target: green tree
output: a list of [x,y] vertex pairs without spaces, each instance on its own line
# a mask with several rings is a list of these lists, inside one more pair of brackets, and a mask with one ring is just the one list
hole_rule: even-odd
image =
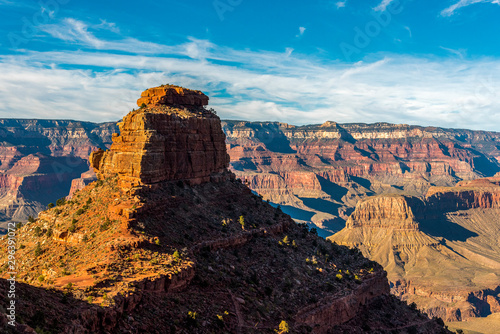
[[242,227],[242,229],[245,229],[245,222],[244,217],[242,214],[239,218],[239,222]]
[[40,242],[38,242],[35,248],[34,253],[35,257],[36,257],[40,256],[43,252],[42,248],[41,247]]
[[48,205],[48,209],[50,209],[54,207],[55,206],[54,203],[49,203]]

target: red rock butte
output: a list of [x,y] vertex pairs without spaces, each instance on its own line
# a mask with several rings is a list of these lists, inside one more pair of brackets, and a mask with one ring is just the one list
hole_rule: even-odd
[[162,85],[162,86],[151,88],[143,92],[137,102],[138,106],[149,105],[159,105],[182,106],[188,107],[191,106],[203,106],[208,105],[209,97],[200,91],[187,89],[185,88],[173,85]]
[[203,107],[209,100],[202,92],[174,86],[161,86],[146,90],[138,102],[147,106],[131,112],[119,123],[120,135],[113,134],[113,143],[108,151],[99,150],[92,153],[89,159],[98,177],[102,179],[117,174],[120,186],[126,190],[134,187],[157,184],[167,181],[181,180],[193,184],[215,181],[228,175],[229,157],[226,151],[225,139],[220,120],[216,115]]

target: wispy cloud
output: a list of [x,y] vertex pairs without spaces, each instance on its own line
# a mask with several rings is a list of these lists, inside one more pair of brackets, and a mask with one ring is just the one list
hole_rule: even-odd
[[[497,130],[500,123],[500,61],[495,59],[431,59],[390,55],[376,61],[351,64],[323,61],[296,53],[291,48],[281,52],[242,50],[217,45],[207,40],[191,38],[182,43],[171,45],[152,44],[125,37],[114,41],[99,38],[88,26],[78,36],[91,36],[66,39],[72,43],[82,43],[88,46],[88,50],[56,52],[37,52],[29,51],[13,56],[0,56],[0,117],[69,118],[96,121],[117,120],[136,106],[135,102],[142,90],[165,83],[173,83],[204,91],[210,96],[210,103],[222,118],[258,120],[273,120],[298,124],[322,123],[327,120],[342,122],[388,122]],[[127,54],[121,51],[127,41],[135,43]],[[92,43],[92,38],[98,39],[101,43]]]
[[451,53],[455,55],[461,59],[464,59],[466,55],[467,51],[466,49],[458,49],[458,50],[441,46],[440,47],[440,48]]
[[301,26],[300,28],[299,26],[299,34],[296,35],[297,38],[303,36],[306,30],[306,28]]
[[406,26],[404,28],[408,31],[410,39],[411,37],[412,39],[412,31],[410,27]]
[[374,8],[375,11],[385,11],[387,8],[394,0],[382,0],[382,1],[379,5]]
[[337,8],[337,9],[346,7],[347,0],[343,0],[345,1],[339,1],[335,3],[335,5]]
[[105,43],[99,39],[94,36],[94,34],[88,31],[88,25],[81,21],[71,18],[67,18],[63,20],[62,24],[50,24],[41,26],[40,29],[55,38],[70,42],[80,43],[91,46],[98,49],[103,47]]
[[481,3],[486,3],[499,4],[500,6],[500,0],[460,0],[460,1],[443,10],[441,13],[442,16],[450,16],[454,14],[458,9],[474,4]]

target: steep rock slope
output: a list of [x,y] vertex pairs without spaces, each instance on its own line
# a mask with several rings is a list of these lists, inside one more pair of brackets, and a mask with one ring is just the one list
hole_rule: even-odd
[[0,119],[0,195],[0,228],[4,228],[9,221],[25,222],[29,215],[34,217],[49,203],[67,195],[70,189],[71,181],[89,169],[87,160],[89,153],[99,147],[106,148],[111,142],[111,134],[117,131],[114,123],[94,124],[96,123],[58,120],[44,120]]
[[[121,125],[122,135],[113,137],[112,149],[92,155],[91,162],[96,169],[99,180],[74,193],[72,199],[40,214],[37,220],[17,230],[18,250],[18,301],[18,332],[30,332],[31,328],[66,333],[270,333],[289,328],[289,333],[335,333],[342,331],[357,333],[368,329],[381,333],[449,333],[439,324],[390,296],[386,274],[379,265],[362,257],[358,251],[335,245],[319,237],[255,195],[226,169],[228,161],[224,148],[204,151],[197,151],[199,137],[209,147],[219,148],[224,135],[216,125],[218,117],[196,104],[179,105],[183,99],[167,99],[157,96],[150,104],[126,116]],[[200,169],[191,168],[184,156],[192,156],[205,163]],[[6,284],[2,278],[0,305],[6,309]],[[161,125],[173,123],[167,133]],[[173,161],[167,146],[177,153]],[[5,247],[8,241],[3,236],[0,247]],[[7,268],[2,266],[4,278],[8,277]],[[3,331],[14,331],[10,326],[4,326]],[[160,171],[157,161],[165,161]],[[7,322],[2,312],[0,324]],[[130,166],[141,167],[140,173]]]
[[339,244],[359,248],[365,256],[379,263],[387,270],[393,293],[401,296],[410,302],[415,302],[428,313],[450,321],[458,321],[473,317],[481,317],[500,311],[500,247],[498,243],[500,236],[500,220],[498,219],[500,202],[500,188],[497,177],[460,183],[456,188],[434,187],[430,188],[424,200],[407,196],[378,196],[361,201],[347,221],[346,228],[332,236],[328,239]]
[[226,134],[232,169],[237,176],[248,181],[251,188],[279,205],[295,219],[313,223],[324,230],[325,237],[343,228],[345,221],[359,200],[368,196],[389,193],[423,196],[431,186],[451,186],[462,180],[473,179],[483,176],[491,176],[500,170],[498,143],[500,134],[489,132],[446,129],[382,123],[370,124],[342,124],[327,122],[321,125],[296,126],[273,122],[223,121],[223,128]]

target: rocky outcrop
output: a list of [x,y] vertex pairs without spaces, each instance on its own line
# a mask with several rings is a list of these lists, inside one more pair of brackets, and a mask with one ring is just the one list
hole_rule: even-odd
[[96,175],[93,169],[90,170],[85,172],[81,174],[80,178],[76,178],[72,180],[70,189],[69,194],[66,198],[71,199],[75,192],[80,190],[82,189],[89,184],[97,179]]
[[423,210],[424,203],[417,198],[406,196],[400,196],[395,195],[391,196],[379,196],[371,197],[358,203],[355,210],[346,222],[346,228],[352,228],[364,226],[375,228],[384,228],[405,229],[414,230],[418,229],[418,223],[415,211],[421,214]]
[[[139,186],[156,184],[173,180],[182,180],[194,184],[208,182],[212,178],[216,178],[226,171],[229,165],[229,159],[225,147],[225,137],[221,129],[219,117],[201,107],[197,107],[201,102],[192,96],[203,97],[200,92],[180,89],[158,87],[142,93],[159,99],[159,106],[149,106],[130,113],[119,123],[120,135],[113,136],[113,143],[108,151],[94,151],[90,157],[90,163],[100,178],[118,174],[120,186],[128,189]],[[181,102],[187,102],[181,106]]]
[[208,105],[208,97],[200,91],[192,90],[173,85],[161,85],[163,86],[148,89],[141,94],[141,98],[137,102],[137,106],[148,105],[164,105],[190,107],[200,107]]
[[325,334],[330,333],[333,327],[347,322],[356,317],[363,309],[363,307],[377,297],[389,294],[389,289],[387,283],[386,273],[382,272],[374,275],[360,284],[347,295],[343,294],[328,297],[314,304],[301,309],[295,316],[298,323],[307,325],[314,328],[314,333],[321,334]]
[[426,201],[428,202],[428,206],[433,208],[433,210],[438,212],[464,210],[476,208],[490,209],[491,208],[500,208],[500,186],[490,182],[486,179],[481,181],[479,180],[472,182],[459,183],[458,187],[449,188],[435,187],[431,187],[426,194]]

